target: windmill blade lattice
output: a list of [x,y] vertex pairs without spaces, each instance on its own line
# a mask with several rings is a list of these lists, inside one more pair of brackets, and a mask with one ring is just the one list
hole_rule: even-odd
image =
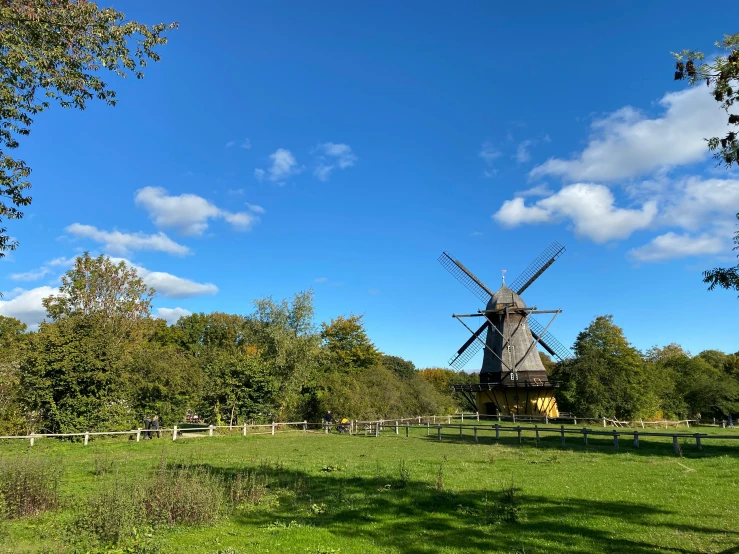
[[443,252],[438,261],[458,280],[480,300],[485,304],[489,301],[493,294],[489,289],[466,268],[459,262],[455,259],[447,252]]
[[490,324],[486,321],[481,328],[476,331],[473,335],[448,362],[450,366],[458,370],[462,370],[468,361],[478,353],[486,341],[488,329]]
[[557,242],[554,241],[525,269],[523,273],[510,284],[510,288],[520,295],[565,251],[565,248]]
[[533,336],[538,339],[540,344],[551,354],[563,361],[572,358],[573,356],[570,350],[559,342],[552,334],[547,331],[545,334],[545,327],[530,315],[527,319],[528,324]]

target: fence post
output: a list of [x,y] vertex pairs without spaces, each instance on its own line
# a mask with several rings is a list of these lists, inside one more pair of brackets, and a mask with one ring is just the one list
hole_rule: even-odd
[[560,432],[561,430],[561,442],[562,446],[565,446],[565,434],[564,425],[561,425]]
[[409,424],[406,424],[406,429],[405,427],[406,433],[406,438],[410,437],[409,436]]
[[379,422],[375,424],[375,436],[378,437],[379,437],[380,429],[380,427]]
[[275,434],[275,425],[274,420],[271,424],[271,433],[273,437]]
[[478,429],[476,425],[474,427],[474,438],[475,442],[478,442]]
[[677,435],[673,435],[673,447],[675,454],[679,454],[680,453],[680,449]]
[[515,417],[515,413],[512,413],[512,422],[515,423],[516,421]]
[[497,416],[498,422],[502,421],[501,420],[501,417],[499,412],[498,411]]
[[89,432],[85,432],[84,439],[84,444],[82,445],[86,446],[88,445],[89,437]]
[[459,435],[461,439],[463,435],[463,429],[461,424],[459,427]]
[[31,433],[30,438],[30,445],[31,447],[34,446],[34,442],[35,438],[33,433]]
[[448,424],[451,424],[451,416],[448,416]]
[[696,445],[698,450],[702,450],[701,439],[701,437],[699,433],[696,433],[695,435],[696,441]]
[[538,444],[539,440],[539,435],[538,424],[535,424],[535,429],[536,441]]
[[396,419],[395,424],[395,434],[397,435],[399,434],[398,427],[398,422]]
[[439,441],[441,441],[441,426],[440,424],[437,428],[438,438]]
[[607,418],[603,417],[603,426],[605,429],[606,425],[606,419]]
[[138,428],[136,434],[136,442],[140,442],[141,428]]
[[173,427],[173,439],[171,440],[175,441],[177,438],[177,427],[175,424]]
[[548,424],[548,414],[545,414],[545,424],[549,425]]
[[213,425],[209,425],[209,436],[212,437],[213,435]]
[[614,428],[613,432],[614,448],[617,449],[618,449],[618,435],[616,430]]
[[634,433],[634,447],[638,448],[639,446],[639,435],[638,430],[635,430]]
[[480,418],[479,417],[479,412],[476,412],[476,418],[479,423]]
[[462,411],[461,416],[461,421],[464,422],[464,414]]
[[519,425],[517,428],[518,438],[519,444],[523,443],[522,442],[521,428]]
[[243,436],[246,437],[247,435],[247,425],[245,422],[243,425]]
[[587,447],[588,443],[587,432],[587,428],[583,428],[583,431],[584,443]]
[[433,421],[434,425],[436,423],[436,419],[435,415],[431,417],[433,417]]
[[498,424],[496,424],[494,425],[495,429],[495,433],[496,439],[499,439],[500,433],[499,435],[500,429],[500,425]]
[[303,425],[303,431],[306,432],[307,432],[307,428],[308,428],[307,424],[307,420],[304,420]]
[[427,436],[431,435],[430,434],[430,424],[431,423],[427,422]]
[[572,419],[574,420],[573,425],[577,425],[577,418],[575,417]]

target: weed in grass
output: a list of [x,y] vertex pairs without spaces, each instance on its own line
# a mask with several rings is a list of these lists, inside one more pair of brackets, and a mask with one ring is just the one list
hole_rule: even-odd
[[439,468],[437,472],[437,478],[435,488],[437,492],[443,492],[445,489],[444,477],[443,464],[440,464]]
[[399,465],[399,473],[398,488],[404,488],[410,483],[411,479],[411,473],[406,464],[404,459],[401,459]]
[[79,514],[73,522],[70,530],[71,538],[75,539],[87,535],[91,535],[93,539],[105,544],[117,544],[121,541],[130,538],[135,538],[138,526],[145,520],[144,495],[144,484],[136,481],[131,481],[116,475],[111,479],[104,480],[96,490],[78,509]]
[[170,468],[162,465],[147,484],[144,501],[148,520],[160,523],[173,524],[199,524],[212,523],[226,511],[223,479],[198,466],[192,467],[187,466]]
[[321,468],[322,473],[323,472],[334,472],[343,471],[343,468],[333,465],[326,465]]
[[500,505],[500,512],[504,522],[516,524],[522,520],[522,511],[513,478],[510,485],[504,488]]
[[254,470],[247,469],[247,471],[236,473],[229,487],[231,505],[234,507],[242,507],[248,505],[257,505],[267,493],[267,486],[266,477]]
[[15,458],[5,458],[0,461],[0,519],[13,519],[41,514],[46,511],[55,509],[59,503],[58,488],[61,475],[63,470],[60,461],[28,455]]
[[318,504],[319,503],[312,503],[309,510],[313,515],[319,515],[324,514],[327,512],[328,508],[326,504],[322,503]]
[[112,457],[106,453],[96,452],[95,456],[93,460],[93,474],[97,476],[105,475],[109,473],[113,469],[114,461]]

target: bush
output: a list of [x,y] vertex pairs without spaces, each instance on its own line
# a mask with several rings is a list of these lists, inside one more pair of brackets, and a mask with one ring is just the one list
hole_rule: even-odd
[[116,544],[120,541],[136,534],[136,529],[145,519],[143,496],[144,485],[139,482],[130,482],[116,475],[111,479],[100,481],[95,493],[88,498],[75,523],[76,530],[93,535],[99,540],[104,543]]
[[9,458],[0,460],[0,519],[12,519],[36,515],[55,508],[59,505],[58,486],[62,471],[62,467],[59,461],[29,455],[25,457]]

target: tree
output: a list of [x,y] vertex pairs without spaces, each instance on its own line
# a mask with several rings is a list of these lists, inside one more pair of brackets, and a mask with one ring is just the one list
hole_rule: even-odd
[[390,356],[383,353],[380,358],[380,363],[387,369],[393,372],[399,377],[403,379],[409,379],[415,376],[416,371],[414,363],[397,356]]
[[626,339],[622,329],[614,325],[612,315],[597,316],[588,328],[579,334],[574,345],[575,358],[556,365],[553,378],[561,384],[556,394],[560,406],[585,417],[608,417],[627,418],[652,415],[658,408],[658,401],[651,387],[641,355]]
[[372,366],[380,360],[380,353],[368,337],[362,322],[362,317],[352,314],[348,317],[340,316],[331,320],[330,324],[322,323],[321,336],[324,348],[328,351],[341,367],[347,370],[361,370]]
[[59,289],[60,293],[43,299],[43,303],[49,317],[55,321],[71,316],[95,316],[105,324],[112,322],[124,322],[133,323],[149,316],[154,289],[147,287],[133,268],[127,266],[125,262],[113,263],[111,259],[103,255],[93,258],[87,252],[77,258],[73,267],[62,278],[62,283]]
[[[712,62],[706,62],[702,52],[687,50],[673,54],[676,60],[675,80],[686,80],[692,85],[705,82],[715,99],[727,113],[727,124],[735,127],[739,125],[739,114],[730,112],[739,96],[739,34],[724,35],[723,40],[715,43],[716,47],[726,52],[726,54],[717,56]],[[713,151],[716,160],[727,168],[739,163],[739,135],[736,130],[731,130],[723,137],[715,137],[707,138],[709,150]],[[709,285],[708,290],[712,290],[717,287],[739,291],[739,264],[735,267],[723,268],[714,268],[703,273],[703,282]],[[739,230],[734,236],[735,250],[739,249]]]
[[[84,0],[3,0],[0,5],[0,197],[8,200],[0,202],[0,219],[20,219],[24,214],[18,209],[30,205],[32,198],[26,194],[31,185],[28,180],[31,170],[24,161],[15,159],[6,152],[19,146],[18,138],[28,135],[35,115],[47,109],[53,101],[66,108],[84,109],[88,100],[96,98],[114,106],[117,94],[98,76],[102,68],[123,77],[131,73],[141,79],[148,60],[158,61],[160,57],[153,48],[167,43],[166,31],[177,27],[177,23],[148,26],[135,21],[124,21],[124,14],[111,8],[99,8],[95,3]],[[10,239],[3,226],[0,230],[0,257],[17,247],[17,242]],[[136,48],[131,51],[132,41]]]
[[28,336],[25,332],[27,328],[25,324],[14,318],[0,316],[0,435],[9,435],[24,431],[26,420],[22,403],[22,390],[20,384],[19,362]]

